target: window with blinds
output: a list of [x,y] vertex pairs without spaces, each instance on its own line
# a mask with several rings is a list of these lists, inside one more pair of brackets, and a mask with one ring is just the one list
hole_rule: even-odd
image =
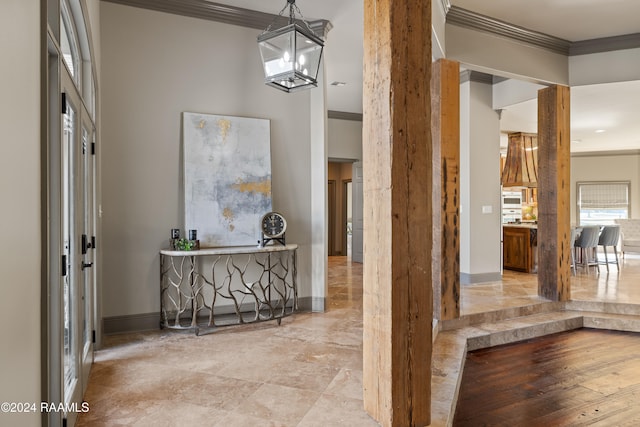
[[578,219],[580,225],[605,225],[614,223],[613,219],[624,218],[629,218],[629,212],[630,204],[629,200],[630,188],[630,182],[578,182],[576,195]]

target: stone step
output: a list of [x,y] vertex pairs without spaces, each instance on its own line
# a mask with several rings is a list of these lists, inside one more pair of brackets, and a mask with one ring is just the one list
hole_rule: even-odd
[[439,330],[442,331],[462,328],[462,327],[484,323],[501,321],[507,319],[521,317],[541,313],[547,313],[564,309],[564,303],[560,302],[541,302],[523,306],[504,308],[492,311],[463,315],[459,319],[445,320],[440,321],[440,325]]

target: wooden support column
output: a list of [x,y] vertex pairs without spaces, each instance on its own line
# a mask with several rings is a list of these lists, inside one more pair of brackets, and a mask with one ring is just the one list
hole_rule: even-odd
[[431,82],[432,99],[431,104],[432,112],[433,184],[433,281],[434,315],[440,320],[460,318],[460,222],[459,211],[460,189],[460,75],[458,62],[440,58],[433,65],[433,72]]
[[367,412],[383,426],[421,426],[430,424],[432,328],[432,212],[431,97],[430,88],[431,66],[431,0],[365,0],[364,19],[363,156],[364,194],[364,266],[363,367],[364,405]]
[[570,239],[570,88],[563,86],[552,86],[538,91],[538,295],[556,301],[565,301],[570,299],[571,252]]

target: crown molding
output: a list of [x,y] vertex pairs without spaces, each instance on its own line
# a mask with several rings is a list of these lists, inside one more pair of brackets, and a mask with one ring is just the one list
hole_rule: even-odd
[[640,48],[640,33],[636,33],[626,35],[586,40],[571,43],[569,55],[572,56],[606,52],[618,50]]
[[582,157],[598,157],[621,156],[640,155],[640,149],[628,149],[626,150],[604,151],[595,151],[577,152],[573,152],[570,156],[575,158]]
[[[452,5],[450,0],[440,0],[445,11],[447,23],[492,34],[519,41],[561,54],[572,56],[627,49],[640,48],[640,33],[574,42],[569,41],[527,29]],[[100,0],[107,2],[197,18],[262,30],[272,24],[285,25],[288,21],[287,17],[212,2],[205,0]],[[325,39],[332,26],[331,22],[325,19],[320,19],[307,22],[312,30],[321,37]]]
[[523,42],[561,54],[568,55],[570,46],[570,42],[565,40],[537,32],[483,15],[452,5],[446,17],[446,22],[463,27],[477,30]]
[[[179,15],[203,19],[234,25],[263,30],[272,24],[283,25],[288,24],[288,18],[272,14],[201,0],[103,0],[101,1]],[[307,21],[312,30],[324,39],[332,26],[331,22],[324,19]]]
[[445,14],[448,13],[449,9],[452,7],[451,2],[450,0],[440,0],[444,11],[445,11]]
[[[524,28],[458,7],[450,4],[446,17],[447,23],[500,36],[525,43],[557,53],[572,56],[606,52],[619,50],[640,48],[640,33],[573,42]],[[441,0],[445,3],[449,0]]]

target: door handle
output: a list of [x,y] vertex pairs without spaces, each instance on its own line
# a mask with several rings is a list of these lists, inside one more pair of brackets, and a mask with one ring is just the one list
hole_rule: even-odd
[[92,262],[90,263],[86,263],[82,262],[82,266],[81,267],[83,271],[85,268],[92,267],[93,263]]

